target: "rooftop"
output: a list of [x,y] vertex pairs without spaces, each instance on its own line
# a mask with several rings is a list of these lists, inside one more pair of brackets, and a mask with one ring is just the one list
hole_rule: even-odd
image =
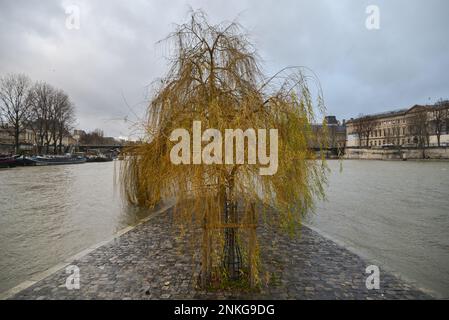
[[[348,123],[352,122],[357,119],[364,118],[378,119],[391,117],[393,116],[397,116],[404,115],[409,112],[410,112],[415,109],[434,108],[438,106],[436,105],[414,105],[413,107],[407,108],[398,109],[390,111],[383,112],[366,115],[362,115],[362,116],[356,118],[352,118],[346,122]],[[448,106],[444,105],[443,108]]]

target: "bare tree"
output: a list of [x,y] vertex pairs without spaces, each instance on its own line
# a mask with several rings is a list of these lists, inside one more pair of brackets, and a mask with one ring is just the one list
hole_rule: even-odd
[[362,147],[362,143],[364,135],[364,125],[362,119],[363,115],[359,115],[359,117],[358,118],[353,120],[354,128],[354,130],[358,138],[359,142],[359,147]]
[[73,125],[75,121],[75,112],[73,103],[71,102],[69,98],[65,93],[61,92],[59,99],[60,99],[57,114],[58,123],[57,134],[57,139],[58,143],[59,153],[62,153],[62,141],[65,135],[69,135],[70,131],[73,129]]
[[375,122],[373,118],[369,116],[365,116],[361,115],[356,119],[354,121],[354,125],[355,131],[358,137],[360,147],[362,147],[363,143],[361,142],[365,141],[365,146],[368,147],[370,138],[374,130],[375,126]]
[[432,123],[434,132],[437,137],[437,142],[439,148],[440,146],[441,135],[443,131],[443,130],[447,124],[448,115],[449,101],[445,101],[441,99],[436,103],[433,110],[432,111]]
[[109,143],[111,143],[111,141],[107,141],[108,139],[104,137],[104,134],[102,130],[97,128],[93,131],[82,135],[80,138],[80,142],[81,144],[90,145],[103,145]]
[[5,122],[12,127],[14,139],[15,152],[19,153],[20,140],[19,142],[20,135],[26,128],[31,112],[31,106],[29,92],[31,85],[31,81],[25,74],[10,74],[0,79],[0,101],[1,99],[0,111]]
[[62,90],[56,90],[53,94],[53,120],[51,124],[51,139],[53,147],[53,151],[55,154],[62,151],[62,140],[64,136],[67,132],[65,125],[65,121],[67,116],[72,116],[73,114],[70,109],[71,106],[68,95]]
[[369,142],[370,138],[371,137],[375,127],[375,122],[373,118],[367,116],[364,120],[364,131],[366,143],[367,148],[369,146]]
[[427,108],[423,106],[417,107],[411,112],[409,119],[410,130],[409,131],[413,139],[413,142],[417,144],[418,148],[422,149],[422,157],[425,158],[425,147],[430,145],[429,144],[430,137],[429,132],[429,120],[427,112]]
[[[52,116],[52,110],[53,96],[54,88],[48,84],[44,82],[39,82],[35,84],[32,90],[31,96],[32,106],[32,115],[30,125],[35,134],[38,151],[38,153],[42,153],[44,145],[49,141],[48,134],[50,127],[50,120]],[[48,146],[46,151],[48,153]]]
[[69,97],[63,90],[59,90],[44,82],[39,82],[33,87],[31,95],[32,115],[30,122],[30,128],[32,128],[35,134],[39,153],[43,152],[45,146],[45,153],[49,153],[51,149],[54,154],[62,152],[62,141],[64,136],[68,135],[75,120],[74,107]]
[[6,125],[6,117],[4,116],[2,111],[1,110],[0,108],[0,128],[4,128]]

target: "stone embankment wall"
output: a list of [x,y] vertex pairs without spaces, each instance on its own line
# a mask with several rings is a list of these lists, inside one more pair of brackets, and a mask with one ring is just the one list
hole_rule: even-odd
[[[347,148],[345,151],[344,159],[355,159],[378,160],[388,160],[423,159],[423,151],[420,149],[412,148],[390,149],[376,149],[354,148]],[[425,159],[449,159],[449,147],[431,147],[425,149],[424,153],[425,155]]]

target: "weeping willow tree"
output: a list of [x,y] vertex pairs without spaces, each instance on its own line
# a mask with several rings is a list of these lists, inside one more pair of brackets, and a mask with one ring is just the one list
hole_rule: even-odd
[[[146,142],[128,149],[122,165],[121,176],[123,190],[129,202],[144,207],[153,207],[163,199],[175,199],[174,220],[182,232],[188,230],[193,233],[201,246],[201,283],[208,284],[211,280],[240,279],[246,274],[250,277],[252,286],[259,281],[259,249],[254,229],[261,220],[287,232],[294,232],[300,226],[303,215],[313,208],[315,196],[322,196],[326,170],[324,159],[318,158],[309,147],[312,141],[316,142],[311,125],[315,120],[315,114],[325,111],[318,84],[316,100],[309,89],[308,80],[317,78],[307,76],[304,68],[296,67],[285,68],[271,77],[266,77],[263,73],[255,50],[236,22],[210,25],[202,12],[193,12],[188,22],[179,26],[166,40],[172,53],[168,73],[158,82],[148,109],[148,116],[145,128],[147,135]],[[218,160],[211,164],[176,164],[171,161],[170,153],[178,141],[172,141],[171,133],[178,128],[184,128],[193,136],[193,121],[201,121],[202,129],[214,128],[222,132],[230,128],[238,128],[242,130],[278,129],[278,167],[275,175],[260,175],[260,168],[266,168],[266,163],[243,161],[238,161],[234,164]],[[193,150],[193,159],[200,152],[211,152],[212,157],[224,153],[225,142],[223,140],[215,150]],[[219,137],[209,137],[209,141],[203,137],[202,146]],[[248,156],[248,144],[244,144],[244,154]],[[268,150],[273,142],[269,141],[266,146]]]

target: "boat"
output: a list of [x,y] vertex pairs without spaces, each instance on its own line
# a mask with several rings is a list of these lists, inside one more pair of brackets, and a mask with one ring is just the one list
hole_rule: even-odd
[[15,162],[15,158],[12,156],[0,156],[0,168],[5,168],[14,167],[16,166]]
[[85,163],[86,161],[86,157],[66,155],[68,156],[37,156],[29,158],[28,159],[34,162],[34,165],[42,166],[49,165],[59,165],[74,164],[78,164]]
[[35,161],[34,161],[28,157],[23,155],[19,156],[15,156],[15,162],[16,166],[32,166],[36,164]]
[[87,162],[106,162],[113,161],[112,157],[110,157],[103,155],[98,155],[94,156],[87,156]]

